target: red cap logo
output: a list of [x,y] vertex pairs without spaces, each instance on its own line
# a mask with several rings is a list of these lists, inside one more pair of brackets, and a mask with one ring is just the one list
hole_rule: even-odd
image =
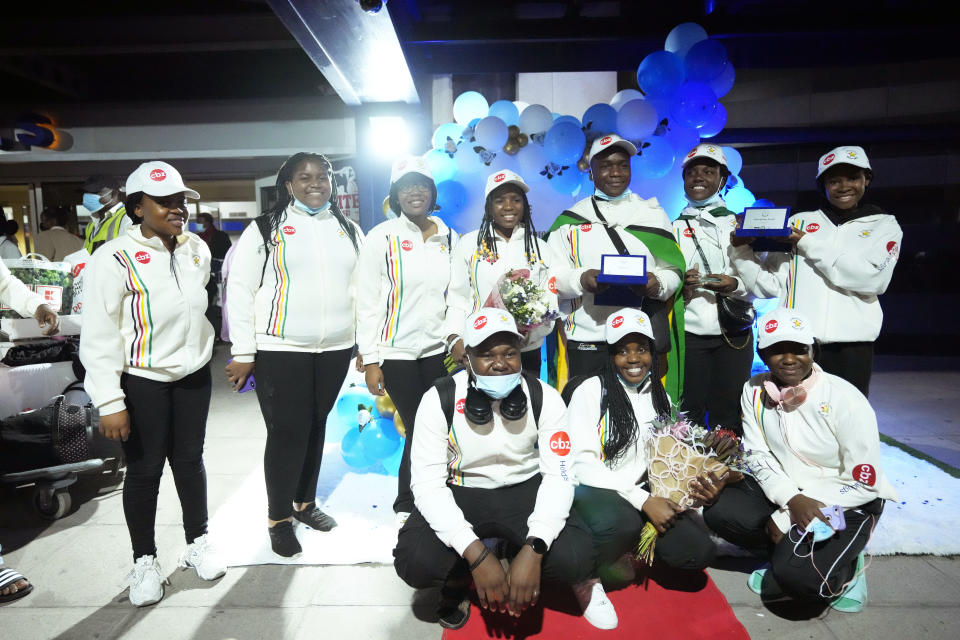
[[401,242],[401,248],[405,251],[411,251],[413,247],[413,242],[409,240],[405,240]]
[[165,180],[167,176],[164,170],[158,168],[153,170],[149,174],[149,178],[154,181],[161,182]]
[[505,173],[498,173],[494,178],[494,182],[498,183],[503,181],[506,177]]
[[592,224],[588,223],[580,225],[580,230],[584,232],[589,232],[592,228]]
[[696,154],[697,150],[697,148],[694,148],[688,153],[687,158],[691,158]]
[[289,225],[287,225],[282,228],[282,232],[286,235],[293,235],[296,233],[296,229]]
[[554,276],[548,280],[548,288],[551,293],[556,294],[557,294],[556,277]]
[[564,431],[559,431],[550,437],[549,444],[550,450],[554,453],[562,457],[568,455],[571,450],[571,443],[567,433]]
[[142,264],[148,264],[151,260],[151,256],[148,252],[144,251],[139,251],[134,256],[137,261]]
[[817,231],[820,229],[820,225],[817,223],[811,223],[806,226],[805,231],[809,233],[812,233]]
[[871,487],[875,485],[877,478],[876,472],[872,465],[868,464],[859,464],[853,468],[853,476],[856,481],[860,483]]
[[72,272],[73,277],[76,278],[84,268],[85,267],[85,263],[78,263],[74,268]]
[[688,228],[683,230],[683,233],[684,237],[691,238],[693,237],[694,233],[693,229],[688,227]]
[[481,316],[474,320],[473,326],[475,330],[482,329],[486,325],[488,320],[487,316]]
[[778,328],[778,323],[775,319],[771,319],[765,324],[764,329],[766,333],[771,333]]
[[611,325],[613,328],[617,328],[621,326],[623,323],[624,319],[622,315],[619,315],[612,320]]
[[600,141],[600,146],[605,146],[611,143],[612,141],[612,137],[610,136],[604,136]]
[[897,250],[897,244],[895,241],[891,241],[887,243],[886,248],[887,252],[892,254],[896,252]]
[[825,157],[823,161],[823,165],[826,166],[830,164],[835,158],[835,156],[832,152]]
[[465,410],[465,400],[466,399],[462,398],[458,400],[457,401],[455,405],[456,410],[459,414],[463,414]]

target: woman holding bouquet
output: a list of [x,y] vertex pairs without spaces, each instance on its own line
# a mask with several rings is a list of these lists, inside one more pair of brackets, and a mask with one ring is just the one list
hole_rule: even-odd
[[398,524],[402,525],[414,507],[410,489],[410,450],[416,412],[422,396],[437,378],[445,375],[444,322],[447,307],[446,294],[450,279],[451,255],[459,237],[438,217],[431,215],[435,208],[437,191],[429,169],[421,157],[399,159],[392,167],[389,206],[398,216],[371,229],[360,254],[357,272],[357,343],[368,389],[374,395],[389,394],[407,430],[398,476],[398,495],[394,504]]
[[[557,278],[553,270],[559,264],[548,245],[539,241],[533,225],[527,194],[529,187],[520,176],[507,169],[490,175],[486,182],[484,214],[479,229],[464,235],[454,253],[446,319],[447,339],[453,359],[458,362],[464,361],[464,346],[460,334],[466,316],[484,306],[500,306],[489,301],[492,296],[499,298],[498,285],[509,271],[524,270],[529,272],[528,280],[539,289],[541,297],[526,304],[535,321],[525,326],[518,318],[518,327],[525,335],[521,351],[523,369],[538,377],[540,370],[540,349],[545,337],[553,329],[553,319],[557,317],[558,284],[566,283],[567,278]],[[515,318],[521,315],[514,309],[508,309]],[[574,297],[576,292],[568,291],[568,297]]]
[[[811,320],[796,309],[778,308],[759,320],[758,350],[771,371],[755,376],[745,384],[741,398],[744,429],[744,446],[749,449],[747,461],[754,470],[755,480],[749,477],[722,495],[718,502],[704,511],[705,522],[721,536],[771,561],[771,568],[755,571],[747,582],[751,590],[766,597],[787,595],[798,600],[821,602],[841,611],[861,611],[867,596],[862,553],[881,514],[884,500],[896,498],[896,492],[883,474],[876,416],[863,394],[844,379],[826,372],[813,361],[814,337]],[[845,527],[837,526],[836,514],[828,514],[832,506],[842,510]]]
[[[646,523],[651,523],[660,534],[655,547],[655,557],[671,567],[690,570],[704,569],[714,557],[715,547],[706,532],[693,521],[680,505],[666,498],[652,496],[642,484],[649,464],[644,437],[655,418],[671,415],[671,401],[661,382],[658,359],[653,356],[655,352],[652,323],[644,312],[629,307],[612,313],[604,325],[609,358],[600,373],[583,381],[573,393],[568,406],[568,422],[571,433],[573,470],[578,483],[573,508],[591,529],[597,557],[597,574],[636,547]],[[706,504],[714,501],[728,480],[710,473],[691,482],[690,496]],[[609,601],[603,598],[604,606],[589,606],[584,615],[598,628],[611,629],[617,626],[616,613]],[[578,588],[604,592],[599,577]]]

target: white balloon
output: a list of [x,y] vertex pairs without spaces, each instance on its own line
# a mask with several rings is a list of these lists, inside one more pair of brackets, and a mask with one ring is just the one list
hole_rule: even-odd
[[620,91],[614,95],[609,104],[615,109],[619,110],[623,105],[632,100],[638,99],[642,99],[645,97],[639,91],[632,89],[626,89]]

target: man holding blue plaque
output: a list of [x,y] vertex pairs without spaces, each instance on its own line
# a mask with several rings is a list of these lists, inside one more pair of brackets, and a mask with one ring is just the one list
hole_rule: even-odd
[[589,155],[591,176],[596,188],[593,195],[580,201],[557,218],[548,232],[548,242],[556,255],[565,257],[571,269],[570,289],[582,291],[565,323],[570,377],[586,374],[604,365],[608,358],[604,332],[605,322],[610,313],[626,306],[642,308],[652,320],[656,342],[660,355],[667,354],[667,390],[671,397],[680,398],[682,383],[683,308],[680,292],[685,266],[682,255],[672,234],[671,221],[655,199],[645,200],[630,191],[630,157],[637,153],[635,145],[611,133],[594,140]]

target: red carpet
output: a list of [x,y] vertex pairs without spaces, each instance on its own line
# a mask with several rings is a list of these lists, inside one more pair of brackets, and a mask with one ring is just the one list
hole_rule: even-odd
[[618,612],[619,627],[611,631],[598,630],[584,620],[574,597],[568,587],[544,585],[544,596],[535,608],[527,611],[518,619],[480,609],[475,599],[467,625],[456,631],[445,630],[443,640],[474,640],[488,638],[519,640],[528,638],[561,640],[596,639],[613,640],[638,638],[734,640],[749,639],[747,632],[738,620],[722,594],[705,572],[687,575],[653,569],[649,570],[646,582],[641,579],[625,588],[607,593]]

